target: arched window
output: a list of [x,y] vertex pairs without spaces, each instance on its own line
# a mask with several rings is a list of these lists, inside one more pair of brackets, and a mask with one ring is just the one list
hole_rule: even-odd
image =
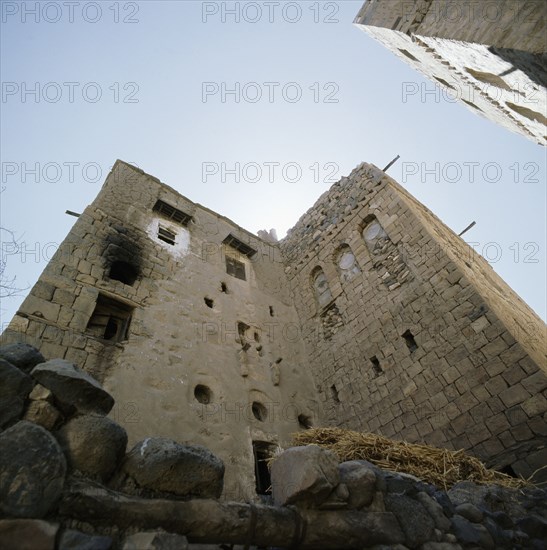
[[330,303],[332,299],[332,295],[329,286],[328,281],[323,271],[320,267],[316,267],[312,273],[312,285],[314,290],[315,296],[320,306],[323,307]]
[[361,270],[351,249],[348,245],[342,245],[338,250],[335,259],[342,281],[345,282],[352,280],[357,275],[361,272]]
[[365,224],[362,230],[362,236],[370,252],[377,253],[389,239],[383,228],[375,216],[371,215],[365,219]]

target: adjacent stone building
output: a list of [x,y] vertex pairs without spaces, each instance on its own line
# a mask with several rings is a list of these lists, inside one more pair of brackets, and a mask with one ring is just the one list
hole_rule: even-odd
[[447,100],[459,100],[474,112],[489,119],[542,145],[546,145],[547,103],[547,3],[542,0],[367,0],[356,17],[355,24],[441,88],[424,87],[412,82],[403,82],[402,101],[439,101],[441,89]]
[[151,435],[207,446],[226,463],[225,498],[246,500],[268,491],[269,479],[265,461],[279,446],[287,446],[292,432],[320,425],[333,425],[380,433],[390,437],[468,450],[499,469],[527,476],[547,461],[547,386],[544,324],[474,251],[384,172],[365,163],[324,193],[281,242],[256,237],[225,218],[185,198],[155,178],[124,162],[117,161],[95,201],[83,212],[4,333],[3,342],[23,341],[38,347],[47,359],[61,357],[77,364],[98,379],[117,401],[112,415],[127,429],[130,445]]

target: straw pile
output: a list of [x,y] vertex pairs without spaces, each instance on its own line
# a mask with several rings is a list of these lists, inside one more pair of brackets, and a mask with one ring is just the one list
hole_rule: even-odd
[[293,442],[297,447],[313,444],[329,449],[337,454],[341,462],[364,459],[383,469],[410,474],[446,490],[458,482],[466,480],[482,484],[496,484],[516,488],[528,485],[525,480],[511,477],[502,473],[487,469],[481,461],[464,453],[463,450],[455,451],[424,445],[411,444],[403,441],[395,441],[379,435],[370,433],[363,433],[337,428],[315,428],[293,434]]

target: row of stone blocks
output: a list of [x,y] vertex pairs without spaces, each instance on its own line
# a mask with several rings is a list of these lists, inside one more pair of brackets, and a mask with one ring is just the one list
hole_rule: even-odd
[[126,453],[127,437],[124,429],[107,416],[115,402],[95,379],[65,360],[45,361],[37,350],[21,343],[0,348],[0,549],[169,550],[227,548],[222,543],[288,548],[459,550],[463,548],[544,548],[547,537],[547,491],[537,488],[513,489],[462,482],[445,491],[408,475],[385,471],[366,461],[340,462],[334,453],[317,446],[291,447],[274,458],[271,464],[272,495],[261,504],[222,501],[224,463],[205,448],[154,437],[143,440]]

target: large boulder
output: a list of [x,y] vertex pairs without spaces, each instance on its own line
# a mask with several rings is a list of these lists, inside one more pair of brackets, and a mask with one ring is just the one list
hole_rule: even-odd
[[46,515],[56,504],[61,494],[66,474],[66,461],[61,449],[54,436],[40,426],[26,421],[21,421],[0,434],[0,513],[12,517],[40,518]]
[[126,432],[122,427],[108,417],[95,415],[85,415],[72,419],[57,432],[56,436],[67,458],[69,466],[93,478],[104,480],[108,479],[114,471],[118,463],[124,456],[128,440]]
[[376,475],[374,470],[367,462],[355,460],[342,463],[338,466],[341,484],[342,482],[347,486],[349,491],[348,504],[349,507],[358,509],[370,505],[374,497],[376,484]]
[[103,389],[95,379],[68,361],[60,359],[54,359],[36,366],[32,371],[32,376],[52,392],[57,402],[70,411],[74,409],[80,412],[107,414],[113,408],[114,400],[110,394]]
[[42,520],[26,519],[4,519],[0,521],[0,548],[7,550],[55,550],[55,545],[56,537],[59,527],[57,523],[50,523]]
[[147,497],[182,498],[190,497],[209,498],[219,498],[223,490],[224,466],[223,462],[208,450],[202,446],[180,444],[170,439],[158,437],[159,438],[148,438],[136,444],[127,455],[120,471],[113,482],[113,486],[127,493]]
[[33,380],[18,368],[4,359],[0,359],[0,428],[8,425],[21,417],[25,406],[25,401],[32,389],[33,385]]
[[0,346],[0,358],[12,364],[27,374],[38,364],[45,362],[45,359],[39,351],[31,345],[22,343],[15,343],[2,346]]
[[275,504],[280,505],[297,504],[303,507],[317,507],[325,501],[331,492],[339,484],[338,458],[333,452],[314,445],[295,447],[287,449],[272,462],[271,469],[272,492]]
[[397,518],[406,538],[406,545],[412,548],[416,548],[422,544],[432,540],[435,523],[424,507],[421,503],[403,494],[395,493],[388,493],[384,498],[386,509],[394,514]]

